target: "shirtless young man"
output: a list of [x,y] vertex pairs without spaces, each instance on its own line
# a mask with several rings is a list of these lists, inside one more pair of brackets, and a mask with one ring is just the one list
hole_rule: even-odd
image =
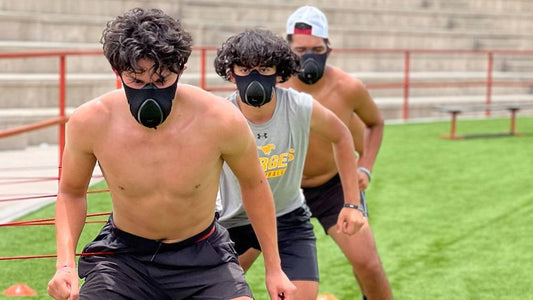
[[[317,264],[315,238],[310,218],[310,211],[306,205],[300,187],[310,132],[322,138],[335,152],[333,160],[339,168],[340,178],[345,182],[343,204],[335,229],[338,234],[348,236],[355,233],[366,223],[360,203],[353,143],[349,130],[333,113],[322,106],[309,95],[289,89],[275,87],[276,82],[285,81],[299,70],[299,58],[293,53],[285,40],[269,31],[260,29],[252,29],[230,37],[218,50],[215,62],[215,71],[223,78],[236,83],[238,91],[228,97],[230,103],[238,107],[246,118],[255,136],[260,160],[267,177],[274,196],[276,210],[281,263],[284,271],[297,288],[294,298],[316,300],[318,291],[318,268]],[[220,223],[227,228],[238,252],[241,265],[246,271],[262,251],[245,212],[239,191],[239,183],[229,169],[224,166],[221,178],[220,192],[222,205]]]
[[[191,36],[182,29],[180,23],[159,10],[132,9],[108,23],[102,38],[104,54],[123,83],[124,89],[110,92],[83,105],[71,116],[68,127],[62,177],[56,207],[57,271],[48,286],[48,293],[55,299],[210,299],[252,299],[251,293],[226,230],[214,221],[216,197],[222,165],[226,163],[237,176],[249,216],[265,251],[266,280],[271,299],[288,299],[295,288],[282,271],[278,252],[273,198],[263,171],[259,163],[254,140],[246,121],[235,107],[223,99],[195,87],[177,83],[191,52]],[[113,214],[94,241],[88,244],[82,252],[89,254],[79,259],[79,276],[86,280],[80,291],[75,261],[75,250],[86,216],[86,190],[94,167],[97,160],[102,168],[112,198]]]
[[[381,114],[362,82],[337,68],[326,64],[326,59],[330,52],[328,36],[328,24],[325,15],[315,7],[305,6],[295,11],[289,18],[287,24],[287,37],[293,51],[302,58],[303,71],[279,86],[292,88],[298,91],[309,93],[323,105],[335,113],[351,130],[358,150],[364,145],[359,162],[359,188],[364,192],[370,181],[371,171],[381,143],[384,122]],[[372,232],[368,223],[355,235],[349,236],[337,233],[334,227],[343,202],[342,189],[331,146],[318,136],[311,134],[302,184],[306,200],[313,214],[319,221],[325,230],[339,246],[351,264],[355,276],[364,295],[369,299],[392,299],[392,291],[379,257]],[[366,210],[363,194],[362,203]]]

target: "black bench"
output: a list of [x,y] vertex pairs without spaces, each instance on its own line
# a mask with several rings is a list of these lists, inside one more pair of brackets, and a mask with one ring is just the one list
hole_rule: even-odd
[[[491,105],[475,105],[467,106],[453,105],[447,106],[435,106],[434,109],[443,112],[451,114],[451,126],[450,135],[444,135],[443,138],[452,139],[461,139],[478,137],[501,136],[516,136],[521,134],[516,132],[516,114],[520,109],[529,108],[533,108],[533,104],[495,104]],[[508,110],[510,113],[511,122],[510,123],[510,132],[494,133],[473,134],[465,135],[456,135],[456,131],[457,115],[465,112],[494,111],[497,110]]]

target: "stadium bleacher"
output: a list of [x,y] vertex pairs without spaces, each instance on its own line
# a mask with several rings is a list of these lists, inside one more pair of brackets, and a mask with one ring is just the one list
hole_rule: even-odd
[[[524,50],[533,49],[532,15],[533,2],[517,0],[317,0],[313,1],[299,0],[176,0],[172,1],[158,0],[39,0],[0,0],[0,52],[20,52],[46,50],[87,50],[100,49],[99,39],[106,22],[130,7],[157,7],[182,20],[185,28],[191,32],[196,46],[217,46],[230,35],[249,27],[261,26],[283,35],[286,19],[294,9],[305,4],[312,4],[321,8],[329,18],[331,42],[334,49],[435,49],[490,50],[503,49]],[[21,59],[0,59],[0,129],[37,121],[56,116],[58,93],[58,58],[25,58]],[[486,81],[487,56],[481,53],[419,53],[411,55],[410,70],[410,82],[437,82]],[[104,57],[92,55],[67,57],[67,101],[68,111],[115,86],[114,77]],[[328,62],[344,69],[371,86],[403,80],[404,56],[400,53],[334,53]],[[454,103],[475,104],[485,103],[486,86],[463,86],[410,88],[410,118],[440,116],[431,109],[434,105]],[[533,74],[532,55],[495,55],[493,80],[514,80],[531,81]],[[403,89],[371,89],[369,89],[388,120],[402,117]],[[49,128],[34,133],[13,137],[0,141],[0,148],[18,148],[41,143],[57,143],[57,129]],[[499,86],[492,89],[494,102],[533,102],[532,88],[526,86]],[[191,57],[182,82],[199,85],[199,54],[197,50]],[[208,86],[219,86],[222,80],[212,73],[211,62],[214,52],[208,54]]]

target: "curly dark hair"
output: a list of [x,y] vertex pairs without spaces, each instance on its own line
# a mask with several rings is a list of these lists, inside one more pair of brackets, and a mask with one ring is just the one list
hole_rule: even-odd
[[254,28],[228,38],[217,51],[217,56],[214,62],[215,69],[218,75],[229,81],[230,77],[227,71],[232,71],[235,65],[251,68],[258,66],[269,67],[276,67],[276,75],[281,76],[281,83],[286,81],[300,70],[300,57],[293,53],[287,42],[282,37],[278,36],[266,29]]
[[138,64],[138,60],[147,59],[154,62],[154,69],[160,74],[164,68],[175,73],[179,73],[187,62],[191,52],[192,39],[189,33],[184,31],[179,20],[174,19],[158,9],[150,9],[134,8],[108,22],[100,41],[103,45],[104,54],[114,70],[120,74],[125,71],[132,72],[143,72],[142,68]]

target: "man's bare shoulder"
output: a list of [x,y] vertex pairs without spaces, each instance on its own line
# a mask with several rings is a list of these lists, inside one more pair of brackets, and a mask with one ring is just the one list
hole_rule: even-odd
[[225,102],[229,102],[221,97],[195,86],[187,84],[178,84],[177,93],[177,101],[183,101],[187,102],[192,101],[195,103],[202,105],[210,104],[214,106],[218,106]]
[[[69,118],[67,125],[67,146],[71,149],[77,149],[89,153],[93,151],[94,144],[104,132],[108,129],[111,118],[112,106],[120,103],[126,100],[122,90],[116,90],[103,95],[87,102],[78,107]],[[121,104],[126,107],[128,104]]]
[[89,128],[104,126],[110,120],[110,116],[114,105],[120,104],[121,100],[125,100],[123,90],[114,90],[84,103],[77,108],[69,118],[69,125],[90,126]]
[[329,70],[330,72],[330,81],[335,87],[334,89],[339,92],[343,99],[346,99],[355,108],[366,104],[375,103],[370,95],[368,90],[363,82],[358,78],[336,67],[330,66]]
[[332,81],[336,82],[345,86],[345,89],[349,90],[352,92],[357,92],[366,91],[367,89],[364,83],[358,78],[349,73],[348,73],[337,67],[333,66],[328,66],[331,75],[329,76],[333,79]]
[[202,121],[205,126],[216,126],[221,131],[236,125],[241,126],[247,126],[247,124],[244,117],[237,107],[227,99],[221,97],[194,86],[186,84],[182,84],[178,86],[178,95],[179,99],[192,103],[197,111],[202,117]]
[[[253,142],[251,131],[245,118],[238,108],[231,102],[224,98],[215,95],[193,86],[183,85],[181,97],[190,98],[183,100],[188,101],[192,100],[195,107],[194,109],[200,117],[195,119],[200,122],[200,129],[203,133],[203,137],[208,136],[211,146],[217,147],[225,158],[230,154],[241,153],[242,149],[246,149],[246,145]],[[180,85],[178,89],[182,88]]]
[[337,90],[341,95],[342,99],[345,99],[348,104],[352,109],[363,121],[367,125],[383,123],[383,119],[378,107],[363,82],[357,78],[336,67],[331,67],[332,72],[336,77]]

